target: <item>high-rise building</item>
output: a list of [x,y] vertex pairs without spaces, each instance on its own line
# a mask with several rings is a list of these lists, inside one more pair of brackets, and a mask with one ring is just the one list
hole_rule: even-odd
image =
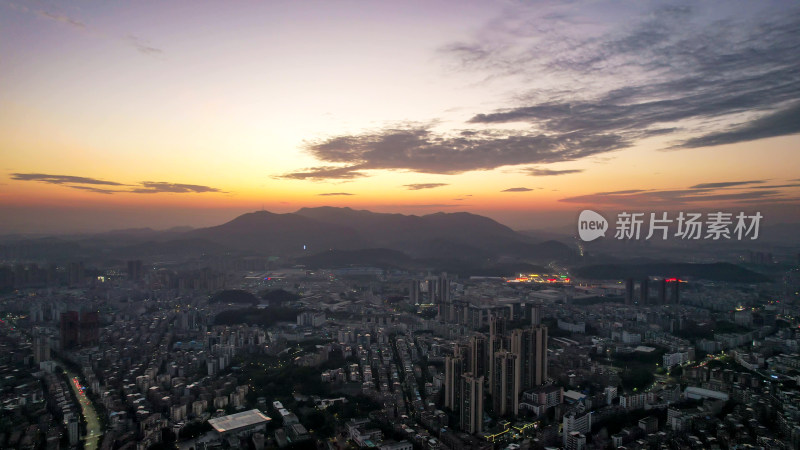
[[471,434],[481,433],[483,422],[484,377],[480,376],[476,377],[471,373],[467,373],[462,376],[461,391],[461,405],[459,413],[459,425],[462,430]]
[[493,392],[492,396],[493,404],[493,412],[498,416],[516,416],[519,408],[519,397],[521,393],[520,384],[520,359],[517,354],[503,350],[495,354],[492,371],[493,377],[490,382],[493,387]]
[[84,267],[83,262],[74,262],[68,264],[68,282],[69,286],[79,286],[83,285],[84,279]]
[[60,314],[60,327],[61,349],[71,349],[86,346],[97,345],[99,341],[99,316],[97,312],[91,312],[87,311],[82,313],[75,311],[67,311]]
[[445,304],[450,302],[450,286],[451,284],[448,278],[447,273],[443,272],[440,276],[438,280],[437,287],[437,291],[435,297],[435,303],[441,304]]
[[445,381],[444,385],[445,393],[444,406],[455,412],[460,408],[460,400],[462,376],[464,372],[465,363],[464,359],[460,354],[458,346],[456,346],[455,356],[447,356],[445,359]]
[[[488,371],[486,375],[489,380],[493,379],[492,373],[494,365],[494,357],[496,353],[503,349],[508,349],[508,346],[506,342],[506,319],[500,316],[492,315],[489,320],[489,338],[487,355],[489,363]],[[494,384],[490,382],[489,392],[493,395],[494,393]]]
[[60,314],[60,327],[61,349],[67,349],[76,348],[79,344],[79,313],[76,311],[67,311]]
[[485,335],[479,334],[470,337],[469,371],[476,377],[483,377],[487,375],[487,366],[488,362],[487,347],[487,341]]
[[646,277],[640,281],[640,298],[639,305],[647,305],[649,300],[649,281]]
[[41,362],[51,360],[50,352],[49,337],[45,335],[36,334],[34,337],[34,349],[34,360],[37,365]]
[[133,281],[141,281],[143,274],[143,264],[141,260],[128,260],[127,263],[127,279]]
[[680,280],[675,279],[671,284],[672,284],[672,288],[670,298],[670,303],[674,304],[678,304],[679,302],[679,298]]
[[516,329],[511,332],[510,343],[510,350],[519,357],[521,389],[526,390],[532,387],[530,379],[531,372],[530,365],[533,361],[533,351],[532,333],[530,329]]
[[634,283],[632,278],[627,278],[625,282],[625,305],[633,305],[634,287]]
[[548,329],[545,325],[532,328],[534,353],[534,362],[531,366],[531,372],[530,379],[534,386],[538,386],[547,382],[548,376]]
[[666,279],[661,278],[658,283],[658,299],[659,304],[667,304],[667,284]]
[[54,263],[48,265],[46,276],[46,284],[49,286],[56,286],[59,282],[59,278],[57,269],[57,265]]
[[83,311],[80,316],[80,321],[79,344],[81,347],[97,345],[99,342],[99,314],[95,311]]
[[529,312],[528,316],[530,319],[530,326],[536,326],[541,325],[541,306],[537,304],[528,304]]
[[450,291],[451,287],[451,283],[446,273],[443,272],[436,280],[434,286],[434,290],[432,294],[433,299],[433,303],[437,305],[437,311],[438,319],[445,322],[457,322],[453,316],[453,315]]
[[503,337],[506,333],[506,318],[501,316],[492,315],[489,320],[489,328],[490,338]]
[[546,382],[548,374],[547,369],[547,353],[548,331],[547,327],[542,325],[528,329],[520,330],[513,330],[511,338],[511,352],[520,356],[521,376],[521,390],[527,390],[543,384]]
[[450,292],[451,283],[445,272],[438,276],[428,276],[421,280],[412,278],[409,293],[410,301],[416,304],[420,304],[437,305],[437,312],[442,320],[451,301]]
[[410,283],[409,295],[409,299],[412,304],[418,305],[420,302],[420,282],[416,279],[412,279]]
[[23,264],[16,264],[14,267],[14,276],[13,274],[14,286],[16,288],[20,288],[25,287],[28,283],[28,273]]

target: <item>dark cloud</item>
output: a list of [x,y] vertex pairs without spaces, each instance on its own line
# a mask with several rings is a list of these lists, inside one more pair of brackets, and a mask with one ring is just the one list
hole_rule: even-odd
[[712,201],[733,200],[754,199],[775,196],[781,194],[781,191],[775,190],[765,190],[761,191],[754,191],[726,194],[718,194],[694,196],[688,196],[679,199],[679,201],[687,201],[691,202],[702,201]]
[[576,173],[580,173],[584,171],[583,169],[575,169],[555,170],[549,169],[531,168],[523,169],[523,172],[533,176],[549,176],[564,175]]
[[[286,174],[279,178],[304,180],[349,179],[367,176],[367,170],[392,170],[439,174],[455,174],[478,170],[489,170],[508,165],[545,164],[576,160],[630,147],[642,139],[680,135],[685,140],[674,148],[716,145],[800,132],[799,105],[800,81],[796,71],[800,64],[800,6],[779,4],[779,14],[765,6],[756,14],[739,14],[736,19],[712,9],[648,4],[626,23],[601,31],[571,32],[587,23],[578,7],[573,14],[548,12],[538,17],[539,8],[529,8],[492,20],[473,39],[448,45],[440,51],[458,64],[457,69],[485,74],[487,79],[501,77],[545,81],[538,90],[516,95],[508,101],[514,106],[474,115],[468,122],[471,128],[446,133],[435,130],[433,124],[408,124],[360,134],[335,136],[306,144],[306,152],[326,165]],[[532,175],[545,176],[578,172],[528,169]],[[502,125],[523,122],[528,128],[499,129]]]
[[622,190],[616,191],[602,192],[595,194],[598,195],[613,195],[630,194],[644,192],[648,191],[646,190],[642,190],[635,189],[631,190]]
[[[458,62],[459,68],[487,73],[491,77],[511,76],[526,79],[554,79],[559,84],[513,98],[515,106],[475,115],[468,122],[477,128],[444,133],[435,131],[432,124],[409,124],[362,134],[335,136],[308,144],[305,149],[320,161],[343,166],[323,166],[287,174],[283,178],[306,180],[349,179],[365,176],[364,170],[394,170],[441,174],[455,174],[477,170],[489,170],[508,165],[543,164],[576,160],[632,146],[640,140],[655,136],[700,135],[676,146],[682,148],[737,142],[800,132],[799,106],[800,88],[797,68],[800,64],[800,7],[783,5],[780,15],[770,11],[759,14],[740,14],[737,20],[724,15],[710,19],[691,7],[657,6],[631,18],[631,25],[615,27],[598,34],[568,33],[580,19],[566,14],[551,14],[546,19],[509,14],[493,21],[475,39],[446,46],[442,52]],[[496,126],[516,122],[530,124],[530,129],[501,130]],[[532,175],[545,176],[578,172],[530,169]]]
[[25,181],[38,181],[53,184],[81,184],[96,185],[119,186],[127,186],[125,184],[109,181],[101,180],[93,178],[64,175],[59,175],[35,173],[11,173],[11,179]]
[[[551,133],[613,134],[632,141],[680,130],[676,128],[662,129],[662,124],[693,120],[709,120],[746,112],[765,113],[782,103],[800,98],[800,81],[791,82],[789,70],[783,69],[762,79],[747,79],[719,80],[717,84],[698,87],[699,91],[674,98],[676,94],[685,93],[687,87],[680,84],[703,84],[697,80],[670,81],[643,87],[630,87],[608,93],[595,100],[541,103],[533,106],[520,107],[488,114],[479,114],[470,119],[471,123],[491,124],[517,122],[528,122]],[[792,106],[737,127],[730,131],[711,133],[687,140],[673,148],[691,148],[727,144],[798,133],[800,129],[800,121],[794,120],[800,113],[800,106]]]
[[796,104],[727,131],[712,133],[690,139],[675,147],[680,148],[688,148],[705,147],[751,141],[760,139],[795,134],[800,133],[800,104]]
[[703,183],[695,185],[690,187],[692,189],[710,189],[730,187],[746,185],[755,184],[761,184],[765,182],[764,180],[754,180],[750,181],[723,182],[707,183]]
[[219,189],[207,186],[199,185],[179,184],[164,182],[154,182],[146,181],[141,183],[142,187],[130,190],[129,192],[142,194],[165,193],[219,193],[224,192]]
[[800,187],[800,184],[793,183],[793,184],[772,185],[756,186],[752,186],[749,188],[754,189],[774,189],[781,188],[796,187]]
[[[406,207],[425,208],[454,207],[459,207],[470,206],[467,204],[404,204],[401,206]],[[399,205],[394,204],[392,205],[384,205],[387,206],[391,206],[395,207]]]
[[759,199],[776,199],[784,193],[778,189],[765,190],[752,190],[731,193],[726,183],[708,183],[708,185],[717,185],[712,187],[669,190],[635,190],[604,192],[563,198],[558,201],[562,202],[571,203],[612,205],[623,207],[634,207],[685,204],[714,201],[739,201]]
[[[179,184],[164,182],[152,182],[148,181],[139,183],[138,188],[132,185],[86,177],[35,173],[13,173],[9,175],[13,180],[26,181],[34,181],[65,186],[71,188],[104,194],[123,193],[139,193],[143,194],[164,193],[226,193],[219,189],[201,185]],[[133,187],[130,189],[110,189],[98,188],[94,186],[110,186]]]
[[523,187],[515,187],[513,188],[509,188],[502,191],[500,192],[526,192],[531,191],[534,189]]
[[800,198],[795,197],[793,198],[781,198],[759,199],[742,200],[740,203],[747,204],[757,204],[758,206],[775,205],[780,205],[791,204],[800,207]]
[[295,172],[277,176],[274,178],[285,179],[304,180],[319,181],[331,179],[349,180],[366,176],[361,170],[363,167],[356,165],[348,166],[324,166],[308,168],[299,172]]
[[[689,148],[742,142],[800,132],[799,114],[800,84],[797,69],[800,65],[800,7],[783,4],[778,12],[765,10],[757,14],[741,14],[734,20],[721,11],[717,14],[697,11],[689,7],[659,7],[631,20],[631,26],[612,27],[611,31],[592,36],[566,35],[569,23],[552,23],[548,30],[536,29],[535,21],[511,16],[492,22],[492,28],[472,41],[458,43],[443,49],[467,69],[487,72],[493,75],[544,79],[549,75],[567,81],[559,87],[540,89],[514,102],[524,104],[474,116],[469,122],[479,124],[528,123],[550,136],[578,132],[584,135],[614,135],[629,141],[678,132],[702,135],[679,144],[674,148]],[[578,80],[576,89],[567,85]]]
[[336,192],[332,193],[325,193],[317,194],[320,196],[350,196],[355,195],[355,194],[343,192]]
[[65,185],[68,187],[75,189],[83,190],[95,193],[110,195],[119,192],[126,192],[124,191],[115,190],[107,189],[97,188],[89,186],[73,185]]
[[488,170],[507,165],[568,161],[627,147],[630,143],[619,136],[609,134],[597,135],[578,132],[559,135],[489,130],[479,130],[469,134],[446,135],[435,133],[429,125],[417,126],[408,125],[401,128],[390,128],[367,134],[339,136],[308,144],[306,148],[309,153],[321,161],[347,165],[318,167],[283,175],[278,178],[321,180],[326,179],[348,179],[364,176],[363,170],[408,170],[422,173],[455,174],[476,170]]
[[415,190],[430,189],[449,185],[446,183],[419,183],[417,184],[408,184],[403,186],[410,190]]

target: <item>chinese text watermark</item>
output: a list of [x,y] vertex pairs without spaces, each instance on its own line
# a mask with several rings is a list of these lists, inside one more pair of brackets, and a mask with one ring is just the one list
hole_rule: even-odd
[[[678,212],[671,215],[667,212],[652,213],[634,212],[621,212],[617,214],[614,238],[619,240],[662,239],[675,238],[685,240],[731,240],[758,239],[760,222],[763,217],[760,212],[749,215],[743,212],[736,214],[727,212],[693,213]],[[578,230],[580,238],[585,241],[591,241],[605,235],[609,225],[604,217],[598,213],[590,210],[583,210],[578,219]]]

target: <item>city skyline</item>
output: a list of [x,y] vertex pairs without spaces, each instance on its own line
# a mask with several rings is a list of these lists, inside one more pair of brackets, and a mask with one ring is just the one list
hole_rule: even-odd
[[405,2],[401,3],[309,2],[236,5],[186,3],[80,4],[0,2],[0,142],[5,158],[0,180],[0,233],[97,231],[132,227],[213,226],[259,208],[281,213],[325,205],[408,214],[467,211],[485,215],[517,229],[549,227],[572,223],[582,209],[660,211],[725,209],[730,212],[761,210],[770,223],[800,223],[800,181],[796,170],[800,106],[800,7],[794,2],[626,3]]

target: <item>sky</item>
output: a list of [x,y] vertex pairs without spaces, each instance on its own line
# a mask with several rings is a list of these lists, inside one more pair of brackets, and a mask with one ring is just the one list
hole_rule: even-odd
[[769,223],[800,222],[800,2],[592,2],[485,1],[49,2],[0,0],[0,233],[52,233],[130,228],[216,225],[245,212],[262,209],[282,213],[322,205],[411,214],[464,211],[487,215],[517,229],[547,228],[570,222],[584,209],[654,211],[761,211]]

